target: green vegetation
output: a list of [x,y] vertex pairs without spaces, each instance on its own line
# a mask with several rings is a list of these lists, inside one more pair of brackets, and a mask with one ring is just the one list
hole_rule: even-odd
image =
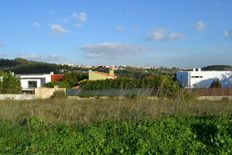
[[81,73],[73,71],[74,72],[69,73],[65,73],[64,76],[64,78],[60,81],[50,82],[45,84],[44,87],[50,88],[54,88],[54,86],[56,86],[60,88],[71,88],[76,86],[80,84],[79,83],[80,81],[88,78],[88,75],[84,73]]
[[0,81],[0,94],[16,94],[21,93],[21,87],[20,80],[16,77],[10,73],[4,72],[6,73],[1,72],[3,73],[0,73],[1,78]]
[[213,65],[211,66],[203,67],[202,70],[207,71],[214,71],[212,70],[219,71],[231,71],[232,70],[232,66],[226,65]]
[[154,94],[158,94],[162,96],[175,96],[179,89],[180,88],[177,82],[173,80],[167,76],[158,76],[156,77],[139,79],[125,78],[120,78],[113,80],[109,79],[105,80],[89,81],[82,81],[81,84],[81,88],[84,90],[96,90],[115,89],[125,89],[142,88],[146,89],[148,88],[153,89],[154,93],[153,91]]
[[71,88],[78,85],[80,81],[81,81],[88,78],[88,75],[86,74],[75,72],[70,72],[72,73],[68,73],[64,74],[64,79],[62,81],[67,84],[68,88]]
[[221,84],[219,80],[220,79],[216,79],[215,81],[214,79],[210,87],[211,88],[222,88]]
[[11,71],[17,74],[23,74],[40,73],[49,73],[53,71],[54,72],[59,73],[61,69],[62,70],[72,70],[72,68],[66,65],[60,65],[47,63],[43,62],[29,61],[25,59],[19,58],[17,58],[13,60],[9,59],[0,59],[0,70],[7,71]]
[[44,85],[42,86],[45,87],[50,88],[54,88],[56,86],[59,88],[68,88],[68,87],[67,83],[65,83],[62,81],[54,81],[56,82],[51,82],[47,83]]
[[51,99],[63,99],[67,98],[67,96],[65,92],[66,91],[58,90],[60,91],[55,91],[51,97]]
[[171,100],[163,99],[156,99],[136,98],[132,99],[116,98],[111,98],[107,99],[93,99],[79,100],[71,99],[49,100],[23,101],[0,101],[0,154],[231,154],[232,142],[232,119],[231,115],[232,109],[232,101],[228,100],[218,101],[203,101],[191,100],[184,102],[180,99]]

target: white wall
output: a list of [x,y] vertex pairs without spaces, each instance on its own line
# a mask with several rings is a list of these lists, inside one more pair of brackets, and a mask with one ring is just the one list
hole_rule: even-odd
[[28,83],[30,81],[36,81],[37,83],[37,88],[38,88],[42,86],[46,83],[51,82],[51,75],[54,73],[49,73],[51,74],[39,74],[23,75],[18,75],[18,76],[20,79],[22,90],[25,90],[29,88]]
[[[232,87],[232,71],[190,71],[188,72],[178,72],[177,75],[177,79],[183,87],[188,88],[209,88],[214,79],[219,79],[223,88],[227,88]],[[188,76],[188,85],[186,85],[186,81],[185,80],[186,74],[190,74]],[[181,77],[185,77],[183,78],[181,80]]]

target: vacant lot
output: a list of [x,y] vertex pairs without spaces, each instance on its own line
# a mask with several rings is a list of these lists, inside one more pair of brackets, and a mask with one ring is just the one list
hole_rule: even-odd
[[225,98],[221,101],[199,101],[192,99],[180,99],[170,100],[166,98],[155,100],[140,97],[129,99],[116,98],[102,99],[86,99],[82,100],[68,99],[37,100],[35,101],[0,101],[0,154],[31,154],[35,153],[42,154],[137,154],[210,154],[208,153],[216,154],[231,153],[232,143],[232,101]]

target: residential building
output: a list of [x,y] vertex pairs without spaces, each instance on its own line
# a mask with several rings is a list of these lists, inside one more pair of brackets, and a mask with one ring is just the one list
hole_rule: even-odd
[[183,88],[209,88],[214,80],[218,79],[220,82],[223,88],[231,88],[232,86],[232,71],[203,71],[199,68],[197,69],[193,69],[193,71],[185,71],[177,72],[176,74],[176,78]]
[[19,77],[22,89],[22,92],[34,92],[35,88],[38,88],[43,86],[43,85],[47,83],[61,80],[63,76],[59,74],[55,74],[52,72],[49,74],[29,74],[21,75],[23,74],[17,75]]
[[114,75],[114,71],[115,70],[111,69],[110,68],[109,73],[105,73],[96,71],[89,70],[88,76],[89,74],[89,80],[100,80],[111,79],[115,79],[118,77]]

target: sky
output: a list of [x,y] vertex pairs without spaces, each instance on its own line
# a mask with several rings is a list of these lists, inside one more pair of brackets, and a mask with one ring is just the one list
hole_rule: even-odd
[[232,0],[96,0],[98,1],[90,0],[0,0],[0,58],[4,58],[13,59],[17,57],[25,58],[31,60],[41,61],[55,63],[81,64],[88,65],[120,65],[153,66],[178,67],[200,67],[219,64],[232,65],[232,15],[231,11],[232,5]]

